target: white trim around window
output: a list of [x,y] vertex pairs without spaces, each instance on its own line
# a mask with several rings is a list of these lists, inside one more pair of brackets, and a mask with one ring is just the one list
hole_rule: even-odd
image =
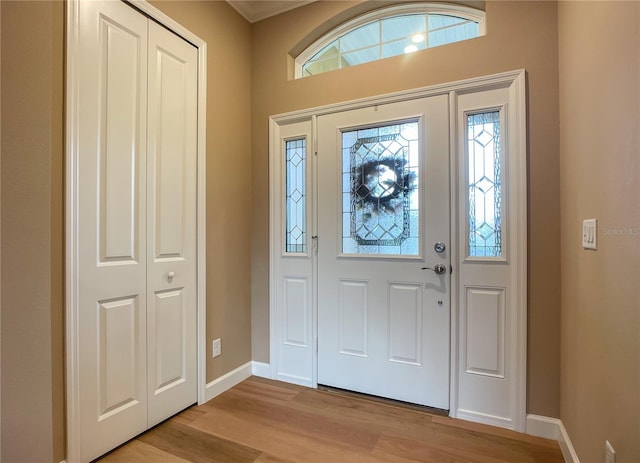
[[411,2],[374,10],[356,17],[336,27],[315,41],[297,56],[295,56],[295,79],[303,78],[303,66],[325,47],[335,40],[364,25],[377,21],[393,17],[420,14],[428,14],[452,16],[469,20],[478,24],[478,37],[486,34],[485,11],[461,5],[442,3]]

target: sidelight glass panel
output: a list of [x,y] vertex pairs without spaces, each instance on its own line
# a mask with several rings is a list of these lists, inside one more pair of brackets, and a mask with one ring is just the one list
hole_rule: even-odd
[[468,226],[469,234],[468,238],[469,256],[490,257],[502,257],[502,167],[500,125],[500,111],[493,111],[477,114],[467,115],[467,151],[468,173]]
[[302,139],[290,140],[286,141],[285,147],[286,163],[286,225],[285,248],[286,252],[291,253],[305,253],[307,249],[306,241],[306,139]]
[[399,255],[419,255],[420,214],[419,209],[419,158],[418,123],[413,121],[404,123],[346,131],[342,135],[342,252],[350,254]]

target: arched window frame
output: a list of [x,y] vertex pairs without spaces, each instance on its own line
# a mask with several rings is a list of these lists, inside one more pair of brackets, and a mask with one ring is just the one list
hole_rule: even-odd
[[302,73],[303,67],[306,63],[327,45],[354,30],[364,25],[392,17],[416,14],[435,14],[459,17],[476,22],[479,28],[479,36],[486,35],[485,11],[470,7],[459,5],[436,3],[412,3],[392,6],[371,11],[343,23],[330,31],[314,42],[295,58],[295,79],[305,77]]

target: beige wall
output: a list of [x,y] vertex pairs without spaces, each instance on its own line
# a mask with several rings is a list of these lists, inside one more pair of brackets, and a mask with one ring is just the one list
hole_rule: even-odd
[[[212,380],[251,360],[250,242],[251,238],[251,195],[252,187],[250,126],[251,122],[250,77],[251,72],[250,51],[250,25],[224,1],[167,1],[151,1],[155,6],[207,42],[208,49],[207,88],[207,344],[207,382]],[[222,356],[211,359],[211,343],[216,338],[222,339]]]
[[[561,2],[559,6],[561,205],[562,254],[561,259],[562,296],[561,351],[561,416],[582,463],[599,463],[604,461],[604,442],[608,438],[616,450],[618,463],[636,463],[640,461],[640,205],[640,2]],[[598,251],[584,251],[580,243],[582,219],[598,218]]]
[[2,293],[2,461],[11,462],[61,461],[64,457],[63,310],[62,171],[63,135],[62,126],[63,50],[63,5],[59,2],[2,2],[1,44],[2,142],[1,217],[2,237],[1,250],[3,262],[1,277]]
[[449,45],[299,80],[288,80],[288,52],[311,31],[359,2],[321,1],[282,15],[259,22],[253,26],[252,61],[253,222],[252,253],[253,360],[269,362],[268,284],[269,254],[268,213],[268,119],[269,115],[397,91],[523,68],[527,70],[528,89],[529,167],[529,317],[528,412],[559,417],[559,315],[560,311],[559,248],[558,76],[557,53],[557,6],[555,2],[487,2],[487,35],[481,38]]

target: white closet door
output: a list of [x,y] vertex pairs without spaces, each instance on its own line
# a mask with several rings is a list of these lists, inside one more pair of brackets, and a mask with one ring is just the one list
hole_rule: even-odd
[[78,143],[77,178],[69,179],[77,188],[78,229],[75,238],[78,248],[78,337],[80,416],[81,457],[83,461],[91,460],[147,428],[146,286],[147,249],[146,244],[146,176],[147,38],[147,18],[121,2],[82,2],[80,6],[79,113],[78,140],[69,140]]
[[173,33],[150,21],[149,26],[149,89],[147,178],[148,182],[147,245],[148,267],[147,293],[148,315],[148,368],[149,426],[154,425],[197,401],[196,364],[196,227],[197,109],[197,49]]
[[79,2],[79,125],[74,143],[78,142],[77,176],[69,179],[75,190],[78,229],[74,237],[78,247],[77,277],[78,321],[78,368],[79,414],[79,426],[81,462],[92,460],[197,401],[196,258],[197,52],[194,47],[122,2]]

